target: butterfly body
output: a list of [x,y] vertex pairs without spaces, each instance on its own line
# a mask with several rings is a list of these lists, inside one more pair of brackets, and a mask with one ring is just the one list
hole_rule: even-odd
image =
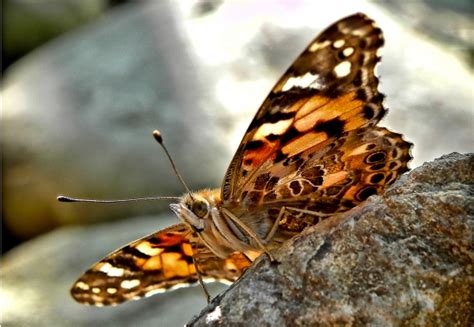
[[185,194],[178,203],[170,206],[183,223],[152,234],[117,250],[89,269],[71,288],[72,296],[80,303],[99,305],[112,305],[195,283],[200,279],[232,282],[237,279],[256,257],[265,252],[269,255],[285,241],[304,229],[332,216],[349,210],[373,195],[380,194],[404,172],[411,157],[409,153],[411,145],[398,134],[377,125],[386,112],[382,104],[383,96],[378,90],[378,80],[374,72],[375,66],[380,59],[378,52],[383,43],[382,31],[365,14],[354,14],[333,24],[312,41],[276,84],[257,112],[227,170],[221,189],[205,190]]
[[241,252],[250,251],[255,248],[251,242],[234,222],[230,219],[221,211],[222,203],[220,200],[220,189],[214,190],[204,190],[190,194],[185,194],[179,204],[171,204],[170,207],[183,222],[186,227],[194,233],[207,248],[219,258],[225,258],[235,251]]

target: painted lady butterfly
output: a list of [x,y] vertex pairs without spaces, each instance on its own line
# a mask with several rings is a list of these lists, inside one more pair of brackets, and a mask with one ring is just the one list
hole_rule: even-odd
[[[377,125],[387,110],[382,105],[383,95],[377,91],[378,80],[373,71],[380,58],[376,53],[384,43],[382,32],[369,17],[359,13],[340,20],[321,33],[295,61],[277,83],[263,103],[249,127],[226,173],[221,189],[185,193],[178,204],[169,205],[183,222],[129,244],[109,255],[86,271],[72,287],[71,294],[77,302],[99,306],[116,304],[208,280],[233,281],[263,252],[269,254],[287,240],[304,229],[336,214],[349,210],[374,194],[380,194],[407,169],[411,144],[403,140],[402,136]],[[155,132],[155,138],[161,142],[161,136]]]

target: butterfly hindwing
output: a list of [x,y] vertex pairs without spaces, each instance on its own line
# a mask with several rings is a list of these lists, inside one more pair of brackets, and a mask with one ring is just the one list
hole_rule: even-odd
[[111,305],[157,293],[179,285],[188,285],[196,282],[197,278],[192,261],[192,250],[189,240],[190,231],[184,226],[180,224],[152,234],[144,238],[131,243],[120,249],[115,251],[93,266],[81,276],[71,289],[71,294],[79,303],[98,305]]
[[411,144],[402,140],[401,135],[380,127],[359,129],[345,133],[338,138],[334,138],[320,144],[317,149],[308,149],[290,160],[275,165],[267,172],[261,175],[244,191],[250,199],[259,201],[254,210],[261,212],[261,216],[269,216],[275,219],[279,216],[281,207],[287,208],[279,221],[281,229],[294,232],[300,232],[305,228],[337,213],[346,211],[364,201],[373,194],[381,194],[387,186],[392,184],[402,173],[408,170],[407,163],[410,159],[409,150]]
[[[225,259],[218,258],[203,245],[199,241],[185,225],[178,224],[152,234],[146,237],[131,243],[112,253],[86,271],[74,284],[71,289],[71,293],[74,299],[80,303],[100,306],[117,304],[125,301],[138,299],[160,293],[198,283],[197,266],[205,282],[214,280],[231,282],[238,278],[241,274],[250,264],[246,258],[237,253]],[[196,266],[193,262],[193,255],[196,261]]]

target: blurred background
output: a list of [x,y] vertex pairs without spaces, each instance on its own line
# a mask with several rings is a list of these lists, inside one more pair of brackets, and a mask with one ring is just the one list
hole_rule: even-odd
[[312,0],[281,1],[207,0],[198,1],[56,0],[33,1],[5,0],[2,4],[2,266],[1,271],[3,284],[0,299],[5,324],[67,325],[182,325],[206,305],[200,289],[183,290],[113,308],[99,309],[80,306],[69,298],[68,287],[87,267],[117,247],[178,221],[169,212],[167,203],[150,203],[105,205],[57,203],[55,199],[58,193],[78,197],[111,198],[182,194],[183,190],[151,134],[154,129],[160,130],[186,181],[192,188],[219,187],[228,164],[256,110],[274,83],[292,61],[321,30],[338,19],[356,12],[363,12],[375,19],[384,32],[386,41],[382,62],[378,69],[389,112],[381,124],[403,134],[414,143],[412,169],[451,151],[472,152],[474,131],[473,58],[473,1],[354,1],[344,5]]

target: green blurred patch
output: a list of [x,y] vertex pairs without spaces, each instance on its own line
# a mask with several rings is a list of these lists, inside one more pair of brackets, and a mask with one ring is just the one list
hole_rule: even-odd
[[2,5],[3,9],[3,31],[2,29],[3,46],[2,50],[3,54],[2,71],[12,63],[32,50],[64,33],[87,23],[99,17],[109,6],[109,1],[105,0],[48,0],[36,1],[14,0],[4,0]]

